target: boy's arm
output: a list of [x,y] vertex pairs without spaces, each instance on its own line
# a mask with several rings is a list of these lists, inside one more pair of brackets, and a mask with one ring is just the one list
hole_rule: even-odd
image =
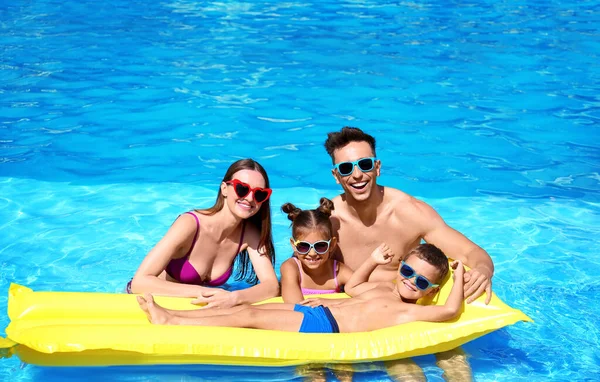
[[460,312],[464,298],[463,279],[464,281],[464,268],[461,261],[455,261],[451,264],[454,270],[454,283],[450,293],[444,305],[440,306],[428,306],[414,305],[411,310],[413,321],[419,321],[437,322],[446,321],[455,318]]
[[369,277],[378,265],[382,265],[391,262],[394,255],[389,247],[383,242],[379,247],[377,247],[367,259],[353,274],[348,282],[345,286],[345,292],[352,297],[355,297],[369,290],[373,289],[379,285],[379,282],[368,282]]

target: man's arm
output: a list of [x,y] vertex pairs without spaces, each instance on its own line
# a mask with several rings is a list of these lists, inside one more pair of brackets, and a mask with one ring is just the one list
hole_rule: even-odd
[[433,244],[440,248],[448,257],[462,262],[466,265],[471,268],[465,275],[464,295],[468,298],[467,302],[469,303],[473,301],[485,292],[487,296],[485,303],[488,304],[491,299],[491,281],[494,271],[494,266],[491,258],[487,252],[466,237],[461,233],[447,225],[441,217],[432,207],[421,201],[417,201],[418,214],[425,230],[422,235],[426,242]]

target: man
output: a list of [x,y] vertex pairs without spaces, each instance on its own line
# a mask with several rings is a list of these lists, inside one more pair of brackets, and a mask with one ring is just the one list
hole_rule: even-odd
[[[464,274],[464,294],[468,304],[486,292],[485,304],[491,300],[491,281],[494,270],[493,262],[487,252],[460,233],[447,225],[438,213],[429,205],[397,189],[377,185],[377,178],[380,174],[381,162],[376,159],[376,146],[374,137],[355,127],[344,127],[338,132],[330,132],[324,145],[334,164],[332,174],[337,183],[342,186],[344,193],[333,199],[335,207],[331,218],[334,230],[338,239],[338,258],[354,270],[358,269],[376,247],[385,242],[394,253],[393,261],[388,264],[379,266],[370,276],[369,281],[387,281],[395,279],[399,261],[423,240],[438,247],[449,257],[461,261],[471,269]],[[461,354],[449,353],[438,357],[438,362],[445,370],[447,378],[452,379],[451,372],[463,373],[458,378],[465,379],[467,371],[462,367],[454,365],[448,367],[442,366],[449,361],[445,358],[465,357]],[[388,369],[396,367],[400,363],[388,364]]]
[[423,240],[435,245],[451,258],[461,261],[471,268],[465,275],[465,296],[470,303],[485,292],[487,305],[491,298],[491,284],[494,268],[491,258],[486,252],[459,232],[448,226],[434,209],[425,203],[397,189],[377,185],[377,178],[380,174],[381,162],[376,159],[375,139],[358,128],[345,127],[339,132],[329,133],[325,146],[332,159],[334,166],[332,173],[335,180],[344,189],[344,193],[333,199],[335,208],[331,217],[338,240],[338,255],[342,261],[353,269],[357,269],[369,256],[376,247],[385,242],[396,255],[391,264],[378,267],[371,277],[369,281],[390,280],[394,278],[401,257],[406,254]]

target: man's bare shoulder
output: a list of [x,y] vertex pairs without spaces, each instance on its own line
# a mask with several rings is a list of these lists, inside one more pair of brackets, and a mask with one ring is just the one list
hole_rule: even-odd
[[422,218],[427,219],[438,216],[434,209],[425,202],[401,191],[390,187],[385,187],[385,198],[391,207],[400,215],[408,215],[417,218]]
[[347,205],[344,199],[342,194],[331,199],[334,205],[334,210],[333,212],[345,209],[347,208]]
[[334,226],[339,226],[339,220],[345,220],[344,217],[348,215],[348,204],[344,201],[343,195],[339,195],[332,199],[334,205],[334,209],[332,210],[331,219]]

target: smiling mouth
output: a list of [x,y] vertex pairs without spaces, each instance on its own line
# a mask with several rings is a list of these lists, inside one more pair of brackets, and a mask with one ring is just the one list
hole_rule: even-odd
[[247,203],[246,203],[239,201],[237,203],[238,207],[239,206],[243,209],[247,210],[251,210],[253,207],[253,206]]
[[416,288],[414,288],[412,284],[408,282],[403,282],[403,285],[408,289],[413,292],[416,292]]
[[310,264],[314,264],[319,262],[322,259],[318,258],[306,258],[305,260]]
[[364,188],[367,186],[368,182],[369,181],[364,181],[366,182],[360,182],[348,184],[354,189],[359,190],[365,189]]

